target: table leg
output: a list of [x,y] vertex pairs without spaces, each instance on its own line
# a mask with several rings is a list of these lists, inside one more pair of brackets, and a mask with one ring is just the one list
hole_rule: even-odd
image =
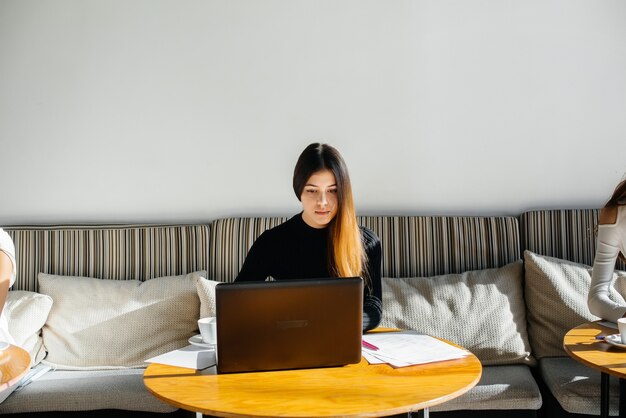
[[619,416],[622,417],[626,417],[626,380],[621,378],[619,380]]
[[429,418],[429,410],[430,409],[426,408],[422,410],[420,410],[414,413],[410,412],[408,414],[408,418]]
[[603,418],[609,418],[609,375],[605,373],[601,373],[601,385],[600,408],[601,406],[600,416]]

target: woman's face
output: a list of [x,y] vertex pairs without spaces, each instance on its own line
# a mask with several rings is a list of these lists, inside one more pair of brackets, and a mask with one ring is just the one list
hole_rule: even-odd
[[324,228],[329,224],[336,214],[338,202],[337,197],[337,187],[334,174],[329,170],[321,170],[313,174],[306,183],[301,196],[301,201],[303,208],[303,220],[310,226],[314,228]]

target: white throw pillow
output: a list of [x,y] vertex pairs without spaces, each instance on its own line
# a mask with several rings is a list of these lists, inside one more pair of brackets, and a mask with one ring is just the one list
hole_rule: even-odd
[[[536,254],[528,250],[524,252],[525,266],[525,295],[528,312],[527,318],[529,336],[534,355],[538,358],[546,357],[565,356],[563,348],[563,337],[570,329],[583,323],[600,319],[590,313],[587,303],[587,298],[591,282],[591,268],[586,265],[551,257]],[[609,297],[617,303],[625,304],[624,300],[615,289],[611,287]],[[621,272],[615,278],[625,275]]]
[[144,360],[187,345],[189,338],[195,334],[199,312],[199,301],[195,284],[197,278],[207,272],[198,272],[185,275],[155,278],[143,282],[135,280],[105,280],[90,278],[39,274],[39,291],[50,296],[55,302],[42,332],[43,341],[48,353],[45,363],[60,369],[70,370],[145,367]]
[[215,288],[220,282],[207,279],[203,277],[199,277],[196,283],[197,290],[200,301],[200,318],[211,317],[216,315],[216,309]]
[[16,290],[8,292],[5,308],[9,327],[9,332],[15,341],[17,345],[29,352],[31,359],[31,367],[39,363],[44,358],[46,353],[42,343],[41,332],[41,328],[43,327],[50,312],[53,302],[51,297],[46,295],[27,291]]
[[526,330],[525,309],[522,288],[523,269],[521,260],[499,268],[482,270],[424,278],[383,278],[383,303],[384,311],[381,326],[404,329],[411,329],[456,343],[468,349],[476,355],[484,365],[532,363]]

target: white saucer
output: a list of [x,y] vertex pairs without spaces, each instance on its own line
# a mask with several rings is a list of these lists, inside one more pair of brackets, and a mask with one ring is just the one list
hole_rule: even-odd
[[4,341],[0,341],[0,350],[4,350],[10,346],[10,344],[9,343]]
[[208,348],[214,348],[214,344],[204,343],[201,334],[199,334],[191,337],[188,341],[191,344],[199,347]]
[[606,342],[617,347],[622,349],[626,349],[626,344],[622,343],[620,334],[614,334],[610,335],[607,335],[604,339]]

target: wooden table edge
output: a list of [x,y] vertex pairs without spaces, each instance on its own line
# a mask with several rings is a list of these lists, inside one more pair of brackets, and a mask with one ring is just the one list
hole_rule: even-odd
[[[438,363],[442,363],[470,361],[471,363],[467,366],[477,367],[478,370],[473,380],[462,388],[437,398],[425,401],[390,409],[345,415],[305,415],[311,417],[326,418],[336,416],[359,418],[378,417],[382,415],[393,415],[414,412],[442,404],[463,395],[476,386],[483,374],[483,368],[482,364],[475,354],[457,344],[441,338],[434,337],[448,344],[465,350],[470,354],[459,359],[445,360]],[[146,374],[150,369],[154,369],[163,366],[169,368],[177,368],[186,374],[192,376],[197,374],[202,371],[187,368],[157,364],[149,364],[144,373],[144,385],[149,392],[158,399],[167,404],[186,410],[214,416],[236,418],[246,417],[261,418],[268,418],[268,415],[252,415],[248,413],[244,414],[225,412],[221,410],[205,409],[201,408],[197,409],[191,409],[189,405],[177,400],[168,398],[156,392],[146,384]],[[376,329],[377,332],[388,332],[399,331],[394,329]],[[299,415],[285,415],[291,417],[295,417]],[[147,376],[147,378],[153,378],[158,376]],[[361,360],[367,362],[363,357]]]
[[[619,372],[592,362],[577,354],[577,352],[570,349],[569,345],[565,343],[565,339],[569,337],[571,332],[580,329],[594,329],[599,332],[587,341],[590,343],[595,344],[609,344],[603,341],[595,339],[596,336],[602,334],[606,335],[617,334],[617,329],[603,325],[595,321],[581,324],[571,329],[565,334],[563,342],[563,348],[568,355],[575,360],[586,366],[601,372],[620,378],[626,378],[626,373]],[[626,354],[626,350],[619,350],[625,354]]]
[[9,381],[0,382],[0,393],[8,389],[20,382],[23,377],[27,374],[30,368],[30,361],[31,363],[30,355],[27,351],[20,347],[12,344],[3,351],[8,351],[12,354],[14,352],[19,353],[26,364],[26,366],[22,372],[8,380]]
[[[464,387],[456,391],[435,399],[391,409],[387,409],[346,415],[321,415],[309,414],[304,416],[311,418],[346,417],[355,418],[366,418],[395,415],[414,412],[442,404],[463,395],[476,386],[482,376],[482,363],[473,353],[469,353],[479,365],[479,370],[473,381]],[[144,385],[151,394],[164,403],[189,411],[218,417],[233,418],[240,418],[244,417],[257,418],[267,418],[274,417],[277,415],[252,415],[248,413],[231,413],[220,410],[204,409],[190,409],[190,406],[181,402],[167,398],[154,391],[145,384],[145,376],[144,379]],[[297,415],[284,415],[287,417],[301,417]],[[458,359],[443,361],[446,362],[458,361]],[[184,370],[194,370],[178,367]],[[172,368],[177,366],[168,366]],[[146,369],[150,368],[151,364]]]

